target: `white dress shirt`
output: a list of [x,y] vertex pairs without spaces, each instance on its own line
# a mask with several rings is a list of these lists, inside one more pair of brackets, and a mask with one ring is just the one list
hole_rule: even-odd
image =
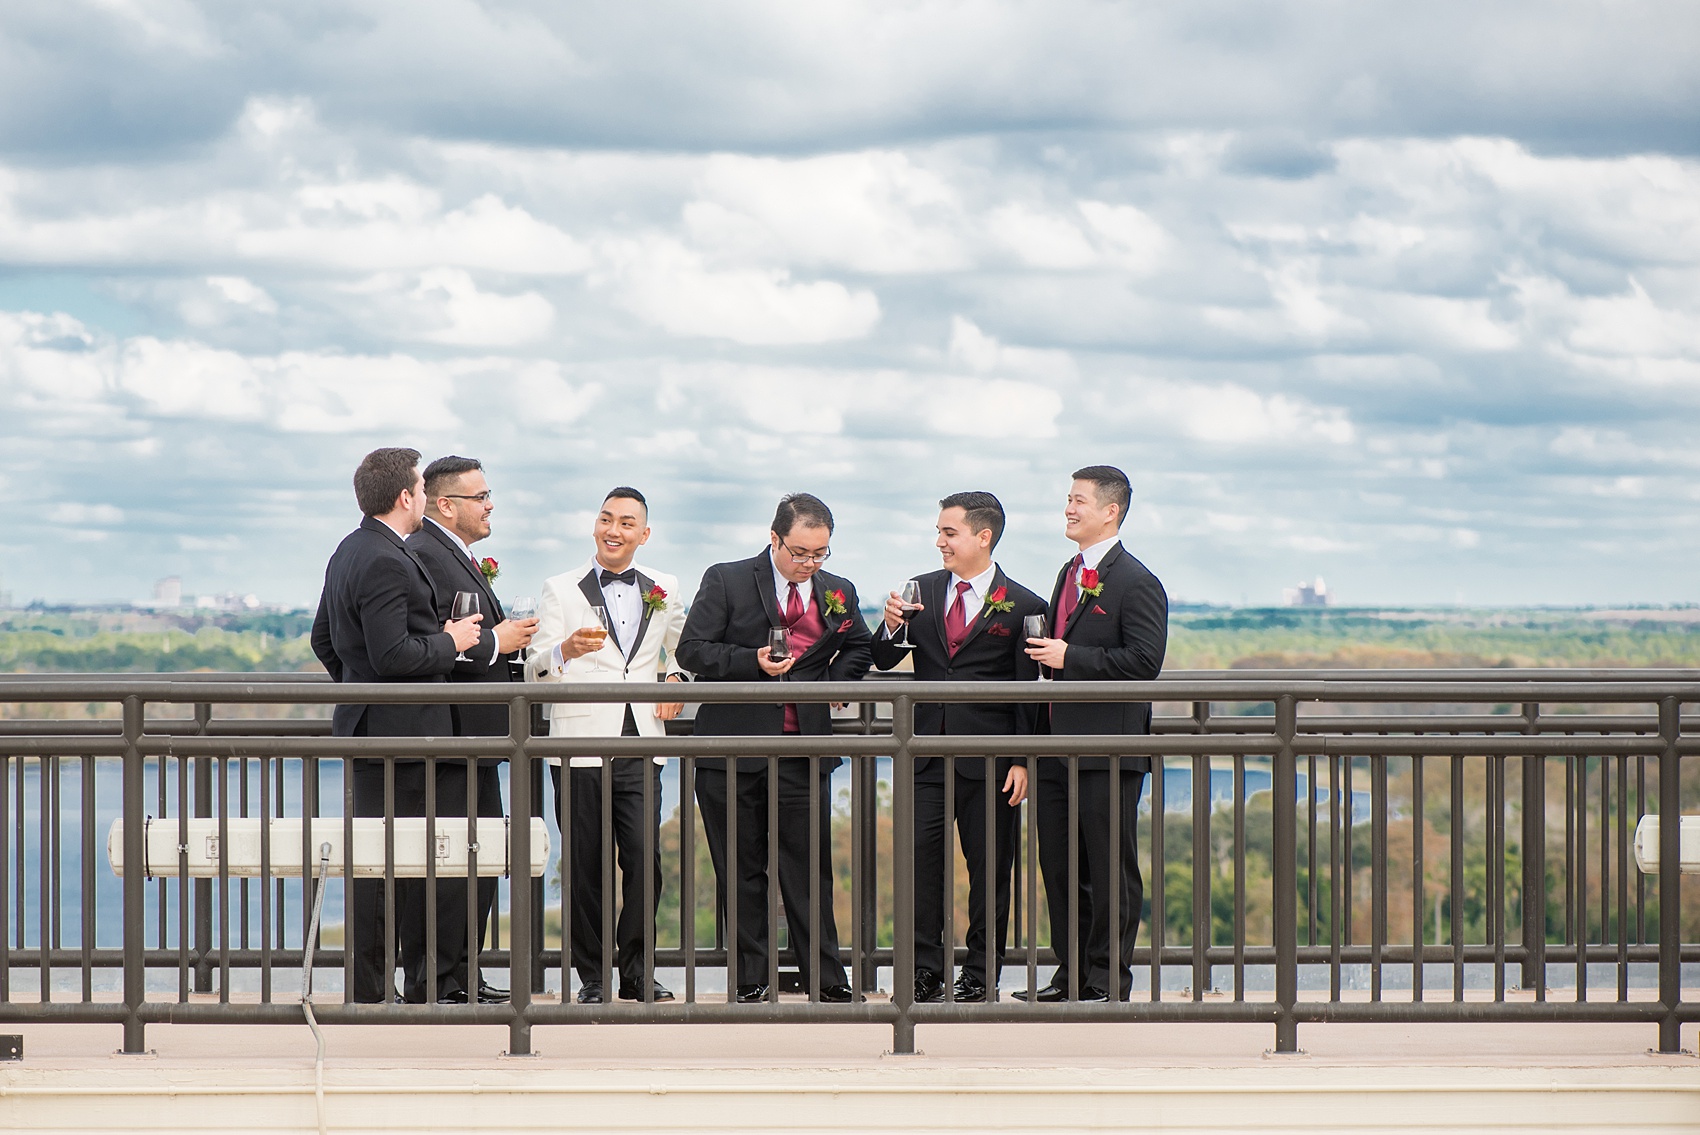
[[[454,532],[428,515],[425,520],[434,525],[449,537],[467,559],[471,561],[475,570],[482,578],[482,571],[475,556],[471,552],[467,544]],[[481,629],[493,629],[495,612],[484,612],[486,621],[480,623]],[[500,655],[493,638],[492,654],[487,665],[494,665]]]
[[[642,620],[642,604],[640,588],[635,581],[631,583],[613,581],[605,585],[599,585],[604,597],[604,605],[610,618],[618,646],[629,662],[635,642],[638,628]],[[600,572],[608,569],[598,561],[594,568],[600,581]]]

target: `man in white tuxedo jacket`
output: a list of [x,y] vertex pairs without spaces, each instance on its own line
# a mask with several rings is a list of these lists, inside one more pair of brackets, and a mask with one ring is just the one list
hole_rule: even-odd
[[[567,866],[563,871],[571,963],[580,978],[580,1003],[602,1003],[608,970],[618,973],[621,999],[645,1000],[643,949],[646,927],[652,926],[660,896],[660,759],[574,757],[564,785],[558,758],[550,761]],[[635,564],[637,549],[649,539],[646,498],[637,489],[621,486],[609,492],[593,526],[594,554],[585,564],[547,580],[540,599],[540,622],[530,665],[536,680],[572,682],[648,682],[685,680],[673,657],[686,618],[676,576]],[[683,704],[556,703],[550,706],[550,736],[664,736],[666,722],[679,714]],[[605,867],[601,856],[605,791],[622,887],[611,966],[604,965]],[[651,848],[652,906],[644,910],[644,846]],[[651,993],[655,1001],[673,1000],[673,994],[651,978]],[[607,612],[607,635],[601,639],[595,606]]]

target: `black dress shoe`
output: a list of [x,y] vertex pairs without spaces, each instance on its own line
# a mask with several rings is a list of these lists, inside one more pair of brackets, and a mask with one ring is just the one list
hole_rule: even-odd
[[[669,1002],[674,1000],[674,994],[658,982],[653,982],[653,1002]],[[621,1000],[636,1001],[643,1001],[643,996],[636,987],[630,987],[622,984],[619,991],[619,996]]]
[[1027,990],[1018,990],[1013,992],[1012,996],[1017,1000],[1026,1001],[1030,1000],[1040,1003],[1053,1003],[1067,1001],[1068,997],[1066,988],[1052,983],[1041,988],[1030,998]]
[[604,990],[601,981],[591,981],[582,984],[577,994],[577,1001],[581,1004],[602,1004],[604,1000]]
[[854,993],[848,985],[836,984],[821,987],[820,1000],[824,1003],[852,1003],[855,999]]
[[742,1004],[753,1004],[767,1001],[770,989],[769,985],[765,983],[752,983],[748,984],[738,984],[736,991],[736,1002]]
[[1109,999],[1105,991],[1088,986],[1080,988],[1078,1001],[1083,1003],[1092,1002],[1107,1002]]
[[915,972],[914,987],[914,1003],[930,1003],[943,1002],[944,992],[940,975],[929,969],[919,968]]
[[479,1004],[505,1004],[510,1002],[510,991],[492,986],[481,980],[478,986],[477,998]]
[[981,981],[961,974],[954,984],[953,995],[955,1001],[972,1003],[985,1001],[987,997],[987,987]]
[[438,999],[438,1004],[468,1004],[468,997],[465,990],[458,989],[441,994]]

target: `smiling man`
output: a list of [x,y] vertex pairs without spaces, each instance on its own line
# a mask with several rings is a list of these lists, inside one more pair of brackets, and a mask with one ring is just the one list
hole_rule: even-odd
[[[618,973],[621,999],[671,1001],[674,995],[651,976],[645,986],[643,945],[660,901],[661,759],[616,759],[574,756],[564,781],[558,758],[549,758],[559,821],[571,863],[564,896],[572,939],[570,963],[579,976],[578,1002],[595,1004],[607,1000],[607,972]],[[650,539],[647,499],[638,489],[622,486],[609,491],[593,524],[593,555],[588,561],[545,582],[541,598],[539,635],[531,667],[539,681],[654,683],[664,671],[668,682],[684,679],[676,658],[686,604],[675,576],[635,562],[638,550]],[[550,736],[661,737],[683,705],[675,703],[579,703],[554,703],[550,707]],[[612,954],[605,965],[604,910],[613,897],[605,893],[604,878],[613,876],[603,860],[605,799],[612,826],[611,844],[622,879]],[[652,881],[652,903],[646,911],[643,899],[646,868]],[[597,633],[603,628],[593,608],[607,612],[606,634]]]
[[[462,653],[448,679],[452,682],[508,682],[514,679],[514,663],[537,627],[536,620],[506,620],[501,603],[470,546],[490,536],[494,500],[479,460],[449,455],[431,462],[423,472],[427,509],[421,529],[408,539],[408,545],[425,567],[436,589],[439,617],[448,618],[456,592],[477,593],[485,618],[479,644]],[[507,1002],[508,993],[481,980],[476,962],[496,898],[497,880],[489,876],[476,880],[477,949],[467,950],[466,880],[440,877],[437,884],[438,999],[456,1004],[475,999],[485,1004]],[[450,707],[455,736],[508,736],[509,709],[501,703],[467,703]],[[437,816],[444,819],[466,815],[469,802],[468,770],[462,760],[439,760],[435,766]],[[479,816],[503,816],[498,757],[478,761],[474,806]],[[425,989],[410,990],[409,1000],[424,1000]]]
[[[914,674],[919,681],[1030,681],[1038,678],[1038,665],[1025,653],[1023,618],[1046,613],[1046,604],[1039,596],[1007,576],[991,557],[1006,524],[1002,504],[989,492],[963,492],[941,499],[936,542],[944,568],[917,576],[922,599],[904,631],[904,610],[897,591],[888,596],[882,630],[872,646],[875,665],[889,671],[912,649]],[[1016,841],[1017,806],[1027,794],[1027,769],[1010,757],[998,759],[990,786],[983,757],[954,759],[953,795],[956,825],[969,877],[969,925],[964,929],[969,958],[953,988],[955,1001],[986,1001],[1003,961],[1011,899],[1010,884]],[[945,878],[955,876],[946,823],[946,759],[928,756],[915,761],[915,1001],[942,1001],[955,943],[942,942],[944,909],[954,900]],[[915,707],[916,735],[1030,735],[1036,732],[1039,704],[982,702],[954,704],[922,703]],[[994,834],[995,878],[986,879],[987,830]],[[988,934],[987,885],[995,894],[995,928]]]
[[[680,663],[701,681],[775,682],[860,680],[871,664],[870,634],[860,615],[854,584],[823,569],[834,527],[831,511],[818,497],[799,492],[781,499],[771,526],[769,547],[750,559],[713,565],[706,571],[680,640]],[[736,882],[728,886],[728,785],[724,759],[697,760],[696,791],[723,910],[730,893],[736,897],[738,939],[730,978],[738,1002],[754,1003],[777,995],[769,980],[768,847],[770,826],[777,831],[777,875],[790,938],[806,990],[817,976],[821,1001],[848,1002],[853,997],[839,953],[834,917],[831,857],[831,773],[841,758],[818,758],[816,782],[810,776],[810,757],[778,759],[777,812],[769,814],[767,759],[737,758]],[[696,735],[828,735],[832,728],[828,704],[776,702],[703,704],[695,720]],[[782,628],[790,653],[775,659],[769,645],[772,629]],[[810,878],[810,826],[817,826],[819,874]],[[819,790],[814,813],[810,811],[811,783]],[[811,932],[811,917],[819,918],[819,940]]]
[[[1049,905],[1052,947],[1061,962],[1047,986],[1035,992],[1037,1001],[1067,1000],[1074,980],[1079,1001],[1127,1000],[1131,989],[1131,958],[1144,894],[1136,850],[1137,805],[1150,758],[1088,755],[1078,759],[1077,795],[1069,794],[1068,758],[1040,758],[1036,800],[1040,866]],[[1028,654],[1062,681],[1150,681],[1159,675],[1166,650],[1167,596],[1156,576],[1122,546],[1119,534],[1131,500],[1131,485],[1122,470],[1109,466],[1091,466],[1075,471],[1065,506],[1065,533],[1080,551],[1059,573],[1052,598],[1052,637],[1029,640]],[[1145,702],[1054,702],[1049,712],[1051,734],[1090,735],[1149,734],[1152,706]],[[1070,814],[1077,819],[1076,873],[1077,923],[1069,926]],[[1112,846],[1111,775],[1119,776],[1119,846]],[[1115,932],[1110,917],[1110,894],[1120,886]],[[1110,958],[1112,940],[1119,931],[1119,958]]]

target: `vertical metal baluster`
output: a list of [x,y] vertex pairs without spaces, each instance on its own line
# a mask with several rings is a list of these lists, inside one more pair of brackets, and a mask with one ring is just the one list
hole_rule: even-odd
[[[850,864],[851,868],[850,919],[850,986],[859,997],[865,992],[865,957],[862,899],[866,886],[864,875],[863,846],[865,835],[863,828],[866,805],[862,788],[861,766],[865,758],[857,756],[849,760],[851,785],[850,806]],[[870,734],[872,705],[862,702],[859,711],[864,736]]]
[[914,824],[914,769],[910,746],[914,736],[914,702],[906,695],[898,695],[892,702],[894,747],[893,764],[893,882],[894,920],[892,1001],[897,1011],[893,1024],[893,1053],[912,1055],[915,1051],[915,1023],[912,1015],[915,973],[914,926],[915,885]]
[[[369,949],[375,944],[364,941],[364,936],[371,935],[375,927],[358,925],[353,898],[355,881],[353,872],[354,758],[343,758],[341,762],[343,848],[344,852],[342,867],[344,901],[346,910],[342,952],[344,975],[344,1003],[354,1003],[354,960],[356,949]],[[303,869],[316,860],[310,846],[309,825],[303,824]],[[387,980],[381,990],[381,1000],[388,1003],[392,990]],[[304,912],[303,923],[304,935],[310,924],[310,913]],[[311,889],[304,886],[304,895]]]
[[43,962],[43,1001],[51,999],[51,976],[47,962],[49,952],[57,950],[61,946],[60,920],[62,907],[60,882],[61,872],[60,757],[45,757],[42,791],[44,841],[41,858],[42,876],[41,943]]
[[1674,697],[1664,697],[1659,702],[1660,736],[1665,745],[1659,759],[1660,868],[1658,889],[1660,926],[1659,933],[1660,1006],[1664,1011],[1659,1023],[1659,1052],[1681,1052],[1679,1007],[1682,999],[1681,976],[1680,872],[1680,702]]
[[145,767],[140,746],[144,718],[143,703],[137,695],[124,698],[122,724],[124,742],[122,807],[124,821],[123,936],[124,997],[123,1053],[145,1053],[145,1026],[140,1012],[145,998],[145,843],[143,798],[145,789]]
[[[1320,886],[1318,876],[1318,851],[1316,845],[1316,838],[1318,818],[1317,791],[1317,754],[1307,754],[1307,815],[1308,823],[1305,834],[1307,865],[1306,902],[1308,931],[1306,943],[1313,947],[1318,943],[1319,922]],[[1333,914],[1337,915],[1337,904]]]
[[[1349,946],[1354,942],[1354,862],[1353,829],[1348,819],[1343,827],[1341,874],[1341,908],[1340,915],[1342,944]],[[1343,799],[1348,802],[1345,809],[1346,816],[1350,815],[1350,801],[1355,800],[1354,781],[1355,758],[1348,756],[1342,759],[1342,789]]]
[[1628,1001],[1629,956],[1628,910],[1629,876],[1628,871],[1631,831],[1628,821],[1628,756],[1622,754],[1616,758],[1618,778],[1618,837],[1616,847],[1617,881],[1617,943],[1618,1001]]
[[[1031,794],[1029,800],[1023,804],[1022,829],[1025,839],[1027,873],[1025,878],[1028,919],[1026,929],[1026,987],[1030,1003],[1036,1003],[1038,951],[1039,917],[1038,885],[1040,872],[1037,855],[1037,817],[1036,796]],[[1030,794],[1039,791],[1037,757],[1030,754],[1026,759],[1027,763]],[[1056,927],[1050,927],[1050,938],[1054,942],[1057,937]]]
[[[1158,754],[1150,758],[1152,783],[1151,829],[1150,837],[1152,886],[1150,901],[1150,982],[1149,999],[1153,1002],[1161,1001],[1162,983],[1162,953],[1166,943],[1166,899],[1165,895],[1166,853],[1165,841],[1166,785],[1164,758]],[[1071,926],[1079,917],[1071,911]],[[1119,806],[1113,813],[1119,817]],[[1071,1001],[1075,995],[1071,990]]]
[[[270,881],[272,877],[272,829],[271,758],[263,755],[257,758],[258,815],[260,822],[260,874],[255,890],[259,902],[260,1000],[263,1005],[272,1001],[272,916],[273,908]],[[283,911],[281,900],[277,908],[280,923]],[[304,866],[303,877],[311,870]],[[247,929],[244,917],[244,936]]]
[[[764,981],[768,984],[768,1002],[777,1002],[779,995],[779,914],[782,895],[779,883],[779,758],[770,755],[766,760],[767,785],[765,808],[767,841],[766,852],[763,858],[767,883],[767,903],[765,912],[768,948]],[[789,935],[794,954],[802,961],[801,951],[796,950],[794,935]]]
[[1491,900],[1488,907],[1489,934],[1494,945],[1495,1002],[1503,1002],[1506,988],[1506,944],[1505,905],[1506,894],[1505,757],[1497,755],[1489,758],[1488,764],[1491,780],[1488,796],[1490,849],[1488,859],[1489,884]]
[[[1633,942],[1638,946],[1647,943],[1645,898],[1646,884],[1646,872],[1634,871],[1635,885],[1635,925]],[[1630,830],[1637,830],[1641,819],[1647,814],[1647,788],[1646,781],[1647,759],[1645,755],[1636,756],[1636,797],[1635,826]]]
[[642,772],[643,835],[641,841],[642,903],[641,923],[643,928],[642,1001],[650,1007],[654,1004],[656,933],[655,901],[657,881],[653,864],[658,853],[659,827],[656,817],[656,765],[649,756],[632,757]]
[[[162,870],[155,875],[157,927],[157,945],[162,950],[167,947],[169,907],[168,900],[169,873]],[[157,802],[155,813],[159,823],[164,824],[170,814],[168,800],[169,756],[161,755],[155,759]]]
[[[1388,936],[1388,912],[1387,903],[1389,882],[1388,859],[1388,773],[1386,755],[1378,755],[1370,757],[1372,782],[1372,855],[1371,1000],[1380,1002],[1383,991],[1383,956]],[[1355,818],[1355,800],[1345,800],[1343,805],[1349,829]]]
[[1575,954],[1577,986],[1576,998],[1579,1002],[1587,1000],[1588,975],[1587,970],[1587,946],[1589,938],[1587,875],[1587,757],[1575,757],[1574,799],[1575,855],[1572,870],[1574,893],[1572,903],[1575,914]]
[[1274,761],[1272,785],[1273,825],[1273,930],[1276,959],[1276,1052],[1298,1052],[1298,1023],[1293,1011],[1297,1001],[1296,822],[1296,764],[1294,746],[1296,734],[1296,698],[1284,693],[1277,698],[1275,727],[1278,748]]
[[1192,846],[1193,902],[1193,1001],[1200,1001],[1213,985],[1207,950],[1213,943],[1213,935],[1210,838],[1211,788],[1211,757],[1195,755],[1192,759],[1193,827]]
[[[680,929],[685,969],[684,1001],[688,1004],[696,1002],[696,909],[695,880],[696,847],[695,818],[695,776],[694,757],[684,757],[680,761],[679,819],[680,823],[680,900],[681,922]],[[566,1000],[566,960],[563,952],[562,1000]]]
[[[1328,816],[1329,830],[1329,919],[1330,999],[1338,1002],[1341,996],[1342,976],[1341,954],[1342,950],[1342,926],[1341,917],[1344,899],[1344,891],[1341,873],[1342,809],[1340,790],[1340,758],[1331,756],[1328,760],[1329,778]],[[1313,783],[1311,795],[1315,795]]]
[[603,756],[599,768],[599,830],[598,834],[601,924],[600,928],[601,950],[599,961],[599,972],[604,991],[604,1003],[613,1004],[616,992],[614,983],[615,909],[617,898],[615,887],[615,862],[612,813],[614,788],[613,777],[613,758]]
[[[424,760],[423,786],[424,790],[424,865],[425,937],[425,1004],[436,1005],[440,999],[438,942],[439,922],[442,915],[437,902],[437,837],[436,824],[438,809],[437,799],[436,758],[427,756]],[[476,962],[473,946],[476,938],[468,938],[466,951],[470,974]],[[470,837],[468,851],[469,863],[475,863],[476,852],[470,849],[476,837]],[[476,1003],[475,987],[468,999],[469,1004]],[[475,784],[475,777],[471,777],[468,784],[469,792]],[[404,973],[403,997],[408,996]],[[399,926],[394,931],[399,938]]]
[[1419,1003],[1424,1000],[1424,958],[1426,942],[1426,886],[1424,857],[1426,837],[1424,811],[1425,797],[1422,755],[1413,755],[1411,759],[1412,793],[1412,909],[1413,920],[1412,945],[1412,1002]]
[[[532,885],[531,812],[536,801],[538,785],[529,746],[531,715],[530,699],[518,695],[509,701],[510,791],[516,817],[510,829],[508,861],[511,865],[510,906],[511,920],[509,982],[510,992],[509,1055],[531,1055],[531,1003],[536,971],[532,958],[535,890]],[[469,1002],[476,1003],[476,981],[470,979]]]
[[[820,792],[818,757],[811,755],[806,758],[808,769],[808,798],[809,820],[807,826],[809,854],[808,908],[807,917],[810,956],[807,960],[809,982],[806,992],[811,1003],[819,1003],[822,984],[822,959],[824,955],[821,932],[819,880],[821,869],[820,842],[823,834],[819,820]],[[801,965],[804,960],[804,950],[795,950]]]
[[[183,899],[193,904],[194,941],[193,945],[194,991],[198,993],[210,993],[212,989],[212,967],[213,879],[199,878],[186,883],[187,892]],[[189,776],[192,768],[194,801],[193,816],[200,819],[212,818],[212,779],[213,759],[205,756],[186,760],[180,768],[180,775]],[[194,707],[193,725],[189,733],[190,737],[204,737],[212,708],[207,703],[197,703]],[[225,845],[220,843],[222,862]]]
[[559,766],[560,772],[556,804],[561,837],[558,861],[561,881],[561,1000],[564,1005],[572,1002],[572,982],[577,973],[572,958],[574,946],[573,922],[576,905],[581,900],[573,883],[575,865],[572,845],[574,806],[571,771],[573,757],[561,756]]
[[[22,860],[11,853],[12,843],[12,813],[16,811],[21,820],[23,800],[20,792],[17,809],[12,808],[11,784],[16,765],[21,764],[21,759],[15,762],[9,754],[0,753],[0,911],[10,910],[13,902],[12,874],[14,862]],[[10,1002],[11,934],[8,928],[0,928],[0,1003]],[[23,925],[21,909],[10,925],[21,935]],[[21,885],[16,889],[21,899]]]
[[[383,882],[384,927],[384,959],[383,978],[386,1000],[397,968],[399,927],[397,917],[395,830],[396,811],[395,786],[396,773],[395,758],[386,753],[383,758],[384,877]],[[434,778],[427,776],[426,783],[428,789],[434,785]],[[434,864],[434,857],[427,857],[427,864]],[[403,987],[402,993],[405,1000],[407,990]],[[434,973],[434,963],[427,967]]]
[[[238,907],[239,947],[246,952],[250,947],[250,879],[246,875],[237,881]],[[250,814],[249,760],[245,756],[238,759],[238,815],[245,820]],[[264,879],[262,874],[258,885],[263,897]]]
[[1600,801],[1599,839],[1599,874],[1601,926],[1600,942],[1603,947],[1612,942],[1611,861],[1611,806],[1612,802],[1610,757],[1603,755],[1599,759]]
[[[193,952],[199,947],[193,940],[191,929],[191,904],[194,894],[187,863],[188,837],[187,823],[191,813],[189,792],[192,776],[189,756],[183,756],[176,759],[177,787],[177,817],[178,849],[176,878],[177,882],[179,1001],[187,1002],[195,981],[191,973],[199,974],[200,960]],[[162,762],[170,759],[169,754]]]
[[1452,999],[1456,1002],[1463,1002],[1465,973],[1463,952],[1464,914],[1464,757],[1455,755],[1450,759],[1449,831],[1449,877],[1450,945],[1452,968]]
[[218,772],[217,793],[217,818],[219,838],[218,880],[218,928],[219,994],[220,1004],[228,1004],[230,991],[230,933],[229,824],[228,790],[229,776],[227,757],[218,757],[214,765]]
[[95,757],[84,756],[79,758],[81,769],[80,826],[79,850],[81,873],[81,922],[79,941],[81,957],[82,999],[85,1003],[92,1001],[93,950],[95,945],[97,916],[95,867],[97,862],[96,839],[96,822]]
[[[1534,990],[1535,1000],[1541,1003],[1546,997],[1545,958],[1546,930],[1546,842],[1545,757],[1537,755],[1522,758],[1522,847],[1521,851],[1523,920],[1521,939],[1525,952],[1521,981],[1522,988]],[[1540,735],[1539,703],[1524,703],[1525,735]]]
[[955,842],[955,795],[956,775],[954,755],[939,758],[943,764],[944,787],[943,794],[942,878],[941,882],[943,969],[940,976],[945,986],[944,998],[948,1002],[954,1001],[953,978],[956,956],[954,908]]
[[1246,860],[1246,811],[1245,758],[1243,754],[1235,754],[1233,758],[1234,858],[1234,924],[1233,928],[1234,974],[1234,996],[1237,1003],[1245,1000],[1246,894],[1245,864]]

